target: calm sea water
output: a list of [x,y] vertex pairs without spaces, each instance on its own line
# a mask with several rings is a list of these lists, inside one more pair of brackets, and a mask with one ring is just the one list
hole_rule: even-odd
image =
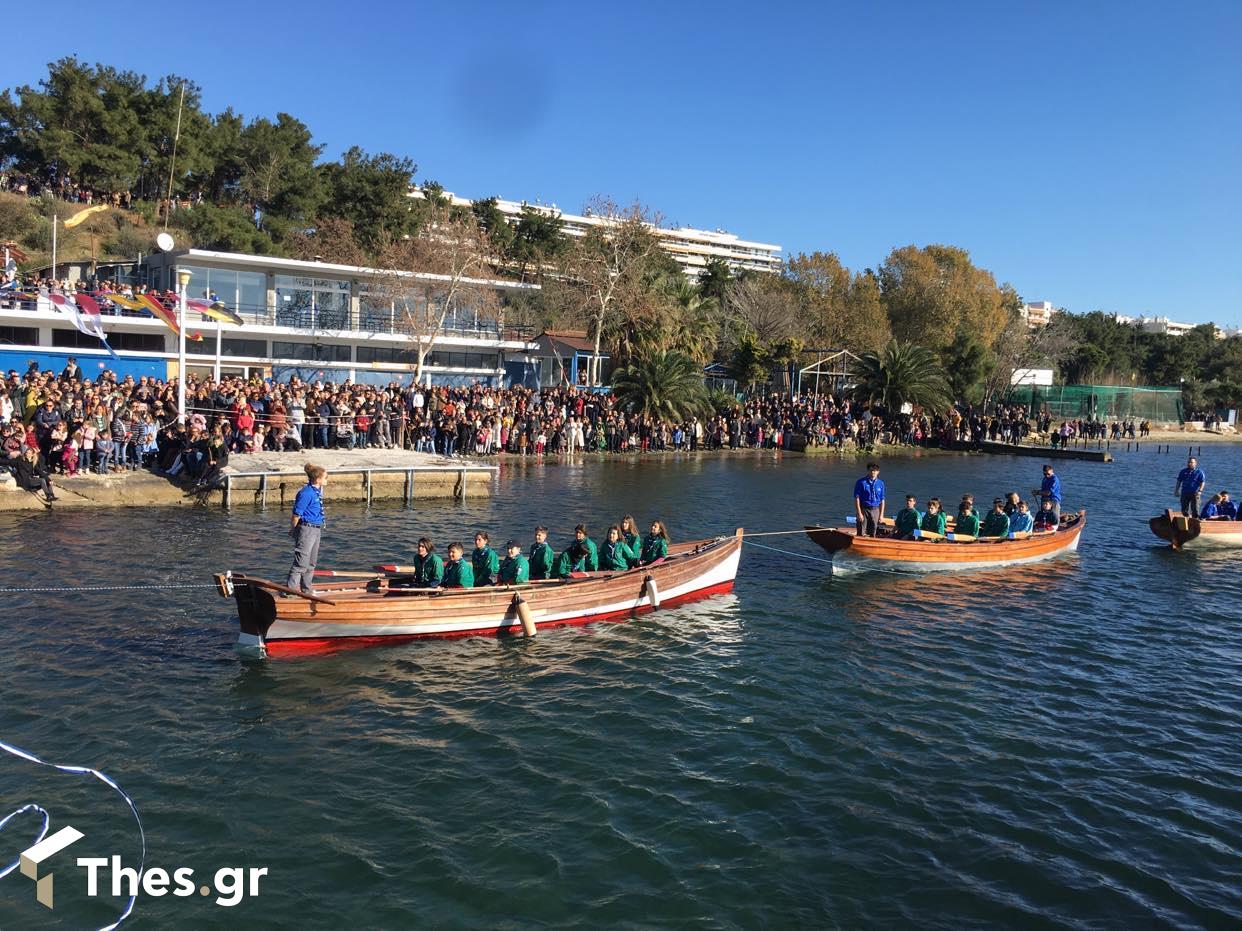
[[[1242,608],[1237,557],[1170,553],[1149,533],[1143,519],[1167,504],[1179,458],[1146,452],[1109,464],[1061,463],[1069,503],[1091,509],[1079,556],[1009,572],[913,577],[881,573],[830,581],[819,550],[796,536],[761,540],[790,554],[747,547],[734,595],[626,623],[543,633],[533,642],[468,638],[249,665],[234,657],[232,607],[209,590],[0,595],[0,737],[54,761],[102,768],[133,796],[147,828],[148,864],[209,877],[218,867],[268,867],[257,897],[227,909],[204,897],[140,899],[133,926],[393,927],[1060,927],[1238,926],[1242,919]],[[861,464],[759,455],[739,458],[504,467],[493,498],[419,508],[330,506],[323,564],[345,568],[408,557],[421,533],[446,543],[484,526],[500,541],[546,522],[560,541],[580,518],[595,527],[626,512],[665,519],[677,538],[841,519]],[[167,580],[202,582],[227,566],[283,577],[289,557],[282,512],[61,512],[0,519],[5,585],[111,584]],[[30,800],[86,833],[74,854],[138,856],[132,819],[108,787],[0,755],[0,815]],[[940,456],[883,460],[890,494],[985,497],[1038,484],[1038,460]],[[16,872],[0,881],[0,927],[80,927],[109,920],[117,901],[85,901],[76,869],[59,869],[56,912],[35,905],[33,883]],[[1204,448],[1210,485],[1242,488],[1242,449]],[[0,867],[25,847],[35,823],[18,818],[0,833]]]

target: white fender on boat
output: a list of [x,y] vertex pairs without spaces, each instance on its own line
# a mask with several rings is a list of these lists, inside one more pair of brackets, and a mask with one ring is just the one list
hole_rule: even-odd
[[653,609],[658,609],[660,606],[660,598],[656,581],[653,577],[648,576],[645,581],[645,587],[647,596]]
[[525,634],[528,638],[532,638],[536,636],[537,630],[531,610],[528,603],[523,599],[519,597],[515,597],[514,604],[515,611],[522,626]]

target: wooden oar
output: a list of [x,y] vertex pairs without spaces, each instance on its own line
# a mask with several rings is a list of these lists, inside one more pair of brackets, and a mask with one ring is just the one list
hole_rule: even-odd
[[336,602],[300,591],[268,580],[252,577],[234,575],[232,580],[234,584],[241,583],[246,583],[273,590],[302,598],[313,602],[322,603],[335,606]]

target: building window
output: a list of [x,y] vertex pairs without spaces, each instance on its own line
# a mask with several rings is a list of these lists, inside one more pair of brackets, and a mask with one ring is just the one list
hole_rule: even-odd
[[349,329],[352,287],[349,281],[277,275],[275,279],[276,301],[276,323],[280,325],[308,329],[339,330]]
[[272,358],[277,359],[289,359],[307,361],[350,362],[350,347],[346,345],[282,341],[274,341],[272,345]]
[[20,345],[38,345],[38,329],[31,327],[0,326],[0,343]]

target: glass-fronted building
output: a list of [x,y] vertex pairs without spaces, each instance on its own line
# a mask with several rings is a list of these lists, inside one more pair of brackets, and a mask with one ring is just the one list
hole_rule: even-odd
[[[533,334],[504,324],[505,307],[515,294],[539,286],[496,280],[472,280],[445,313],[443,324],[431,339],[412,322],[438,318],[447,280],[441,276],[392,272],[328,263],[192,249],[151,255],[133,270],[133,277],[155,289],[176,290],[179,269],[190,271],[189,298],[219,300],[242,317],[243,325],[219,324],[190,311],[186,331],[203,339],[187,341],[187,367],[191,372],[254,375],[284,380],[295,374],[307,379],[386,384],[394,380],[408,383],[415,373],[419,347],[424,347],[423,381],[433,384],[538,384],[539,376]],[[73,354],[88,374],[94,365],[124,374],[148,374],[163,378],[176,373],[177,338],[163,323],[142,312],[126,311],[104,317],[104,326],[118,359],[112,359],[94,338],[77,332],[62,312],[0,297],[0,366],[24,370],[28,361],[41,361],[41,368],[55,368]]]

